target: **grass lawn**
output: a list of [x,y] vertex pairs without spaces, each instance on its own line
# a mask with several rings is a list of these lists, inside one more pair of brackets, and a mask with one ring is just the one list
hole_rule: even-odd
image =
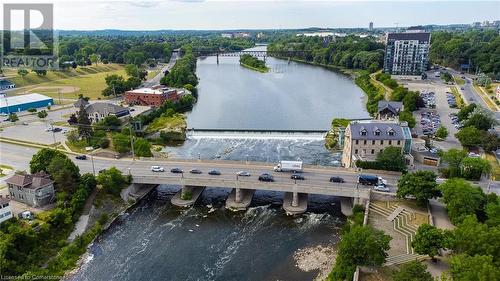
[[[7,165],[1,164],[0,165],[0,178],[6,176],[7,172],[11,171],[12,169],[13,171],[13,167]],[[0,186],[0,189],[4,188],[6,186]]]
[[171,117],[162,116],[158,118],[157,118],[147,127],[147,131],[149,132],[153,132],[158,131],[162,129],[177,129],[181,130],[185,129],[187,125],[186,126],[185,116],[182,114],[176,114]]
[[458,76],[454,76],[455,83],[458,85],[463,85],[465,84],[465,80]]
[[86,141],[82,140],[77,142],[72,142],[66,141],[66,145],[74,152],[76,152],[84,154],[87,152],[85,149],[88,145]]
[[462,97],[457,88],[453,86],[454,87],[450,87],[451,94],[452,93],[455,97],[455,98],[457,105],[458,108],[462,108],[464,105],[464,101]]
[[500,178],[500,166],[497,161],[496,157],[492,154],[491,153],[487,153],[486,155],[485,153],[485,157],[491,165],[492,169],[491,173],[492,175],[492,180],[499,180]]
[[125,76],[124,66],[115,64],[102,65],[87,67],[80,67],[75,70],[61,71],[49,71],[46,76],[38,76],[33,73],[28,74],[25,78],[17,77],[10,79],[12,82],[16,83],[17,87],[24,87],[17,90],[16,93],[23,93],[27,92],[44,94],[52,97],[56,100],[59,99],[59,92],[62,98],[76,99],[80,93],[91,98],[91,99],[104,98],[101,93],[106,86],[104,78],[108,75],[116,74]]
[[377,71],[377,72],[370,74],[370,79],[373,85],[377,88],[378,92],[383,92],[386,100],[390,100],[390,96],[391,96],[393,90],[390,88],[386,86],[381,82],[375,79],[375,75],[382,71]]
[[149,71],[148,70],[147,78],[145,79],[149,80],[155,77],[160,71],[160,69],[155,69],[157,70]]
[[497,111],[497,107],[496,105],[491,99],[488,95],[486,89],[485,91],[484,87],[481,87],[475,83],[474,82],[473,86],[475,90],[485,102],[489,108],[490,109],[493,111]]

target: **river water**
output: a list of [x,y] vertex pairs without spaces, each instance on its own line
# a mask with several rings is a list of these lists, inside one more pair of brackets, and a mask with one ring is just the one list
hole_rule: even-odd
[[[339,228],[346,219],[340,212],[339,198],[315,195],[309,197],[308,213],[293,217],[287,216],[281,208],[283,193],[256,191],[250,210],[234,213],[223,208],[224,202],[229,193],[229,189],[207,188],[195,207],[183,211],[171,206],[170,199],[180,188],[179,186],[160,186],[123,217],[119,219],[91,246],[89,259],[70,280],[114,280],[118,281],[153,280],[313,280],[319,271],[304,272],[296,267],[293,255],[298,249],[320,245],[329,246],[337,243]],[[339,74],[315,67],[268,58],[267,63],[273,69],[271,73],[263,74],[240,67],[237,58],[220,58],[219,67],[215,63],[215,58],[210,57],[198,61],[197,73],[200,79],[198,102],[188,117],[189,128],[208,129],[327,130],[333,117],[366,118],[367,114],[362,104],[362,93],[351,80]],[[273,137],[265,134],[253,133],[234,137],[200,136],[191,137],[181,145],[164,148],[174,158],[244,160],[274,162],[281,160],[300,159],[309,164],[339,165],[340,155],[327,151],[320,136],[314,135],[297,138],[292,135]]]

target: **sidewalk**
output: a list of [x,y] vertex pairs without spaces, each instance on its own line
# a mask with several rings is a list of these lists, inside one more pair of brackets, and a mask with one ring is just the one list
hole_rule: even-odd
[[434,225],[438,228],[442,229],[451,230],[455,227],[452,223],[448,216],[445,204],[442,203],[434,199],[430,199],[432,200],[429,200],[429,205],[430,211],[433,217]]

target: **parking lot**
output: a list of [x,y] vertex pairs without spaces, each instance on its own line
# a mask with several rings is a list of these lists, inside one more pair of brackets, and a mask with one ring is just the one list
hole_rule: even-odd
[[405,82],[405,86],[412,91],[418,91],[425,94],[423,94],[424,101],[430,106],[429,107],[420,109],[414,112],[414,116],[417,122],[416,131],[419,136],[423,135],[426,133],[434,133],[439,127],[441,125],[447,128],[448,132],[448,137],[443,141],[433,141],[433,145],[438,148],[445,150],[452,148],[460,148],[461,145],[454,135],[459,131],[455,125],[456,123],[453,117],[459,110],[456,108],[450,108],[450,100],[447,92],[450,92],[449,86],[441,82],[428,81]]
[[2,137],[24,141],[48,145],[54,143],[54,136],[57,143],[58,142],[65,142],[66,138],[64,133],[64,129],[68,130],[71,128],[67,128],[59,126],[55,126],[55,127],[63,129],[59,132],[52,132],[47,130],[50,126],[49,121],[35,121],[24,125],[20,124],[13,126],[6,127],[0,132],[0,136]]

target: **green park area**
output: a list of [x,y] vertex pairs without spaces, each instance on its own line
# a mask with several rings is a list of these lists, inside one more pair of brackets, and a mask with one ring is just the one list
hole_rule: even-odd
[[39,75],[33,72],[29,72],[24,77],[20,75],[14,70],[5,70],[5,76],[16,85],[18,89],[14,92],[17,94],[26,93],[39,93],[58,99],[76,99],[80,93],[92,99],[103,98],[102,92],[107,86],[105,80],[105,76],[116,74],[121,75],[125,75],[124,66],[117,64],[100,64],[96,66],[79,67],[75,69],[71,69],[60,71],[49,71],[44,75]]

